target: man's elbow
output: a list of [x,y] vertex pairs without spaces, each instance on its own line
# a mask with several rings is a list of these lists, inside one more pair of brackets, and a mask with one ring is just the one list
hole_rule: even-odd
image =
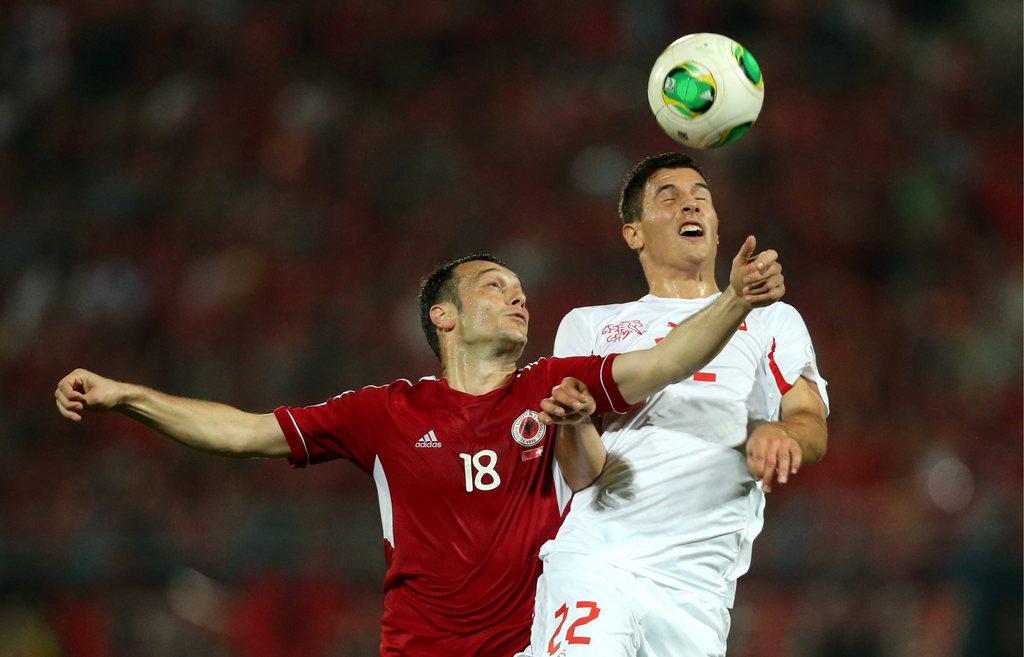
[[596,473],[591,476],[586,476],[578,475],[571,479],[567,479],[566,482],[573,494],[575,494],[589,487],[595,483],[600,473]]
[[255,443],[255,436],[250,433],[242,431],[235,431],[225,435],[217,442],[215,451],[220,455],[231,458],[247,458],[261,455],[254,449]]
[[225,456],[237,458],[273,457],[287,454],[287,444],[272,414],[247,414],[239,423],[229,431],[221,446],[220,453]]
[[805,451],[803,459],[804,463],[816,463],[822,460],[825,456],[827,451],[828,435],[827,427],[823,424],[820,432],[811,443],[811,448]]

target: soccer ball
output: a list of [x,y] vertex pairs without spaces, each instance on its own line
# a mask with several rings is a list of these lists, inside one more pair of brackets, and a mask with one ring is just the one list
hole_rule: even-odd
[[751,53],[732,39],[715,33],[699,33],[681,37],[666,48],[654,63],[648,83],[648,100],[657,122],[670,137],[685,145],[697,148],[716,148],[737,140],[750,129],[760,112],[764,96],[764,81],[759,65]]

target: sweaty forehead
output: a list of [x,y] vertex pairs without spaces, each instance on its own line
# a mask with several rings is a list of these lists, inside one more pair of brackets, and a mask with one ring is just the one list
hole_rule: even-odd
[[693,185],[699,184],[707,188],[707,183],[703,176],[695,170],[690,168],[672,168],[670,169],[661,169],[655,172],[648,180],[645,186],[645,194],[653,194],[660,188],[666,185],[674,185],[682,189],[690,189]]
[[459,277],[461,282],[471,282],[477,280],[485,275],[493,273],[512,280],[517,283],[519,282],[517,275],[507,268],[489,261],[470,261],[457,266],[455,274]]

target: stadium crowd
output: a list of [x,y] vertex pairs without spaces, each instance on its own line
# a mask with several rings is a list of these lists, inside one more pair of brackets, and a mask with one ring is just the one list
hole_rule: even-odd
[[114,415],[68,424],[52,407],[53,384],[73,367],[265,413],[280,403],[313,403],[360,384],[435,373],[436,364],[422,337],[415,302],[418,279],[438,263],[474,250],[492,250],[522,276],[534,315],[527,360],[548,354],[558,320],[572,307],[637,298],[646,292],[634,257],[621,242],[615,208],[618,184],[632,161],[674,147],[649,115],[645,92],[648,68],[664,44],[689,31],[716,31],[736,37],[758,57],[766,76],[766,104],[756,127],[735,146],[697,155],[711,178],[727,252],[749,232],[782,253],[790,301],[806,318],[832,398],[829,455],[769,497],[765,530],[755,544],[752,571],[740,581],[729,655],[781,654],[796,657],[939,657],[1021,655],[1022,217],[1020,3],[898,0],[730,2],[287,2],[106,0],[92,3],[16,1],[0,6],[0,430],[0,653],[21,657],[357,657],[376,654],[383,563],[377,503],[371,481],[348,463],[291,472],[284,462],[234,461],[191,452]]

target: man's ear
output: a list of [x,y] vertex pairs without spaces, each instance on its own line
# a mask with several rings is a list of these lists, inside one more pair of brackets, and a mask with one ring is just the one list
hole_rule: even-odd
[[638,252],[642,251],[644,247],[644,242],[642,234],[642,228],[639,222],[631,222],[622,225],[622,236],[628,247],[632,250]]
[[456,315],[454,305],[449,302],[440,302],[432,306],[429,311],[429,315],[432,322],[435,326],[443,332],[454,330]]

